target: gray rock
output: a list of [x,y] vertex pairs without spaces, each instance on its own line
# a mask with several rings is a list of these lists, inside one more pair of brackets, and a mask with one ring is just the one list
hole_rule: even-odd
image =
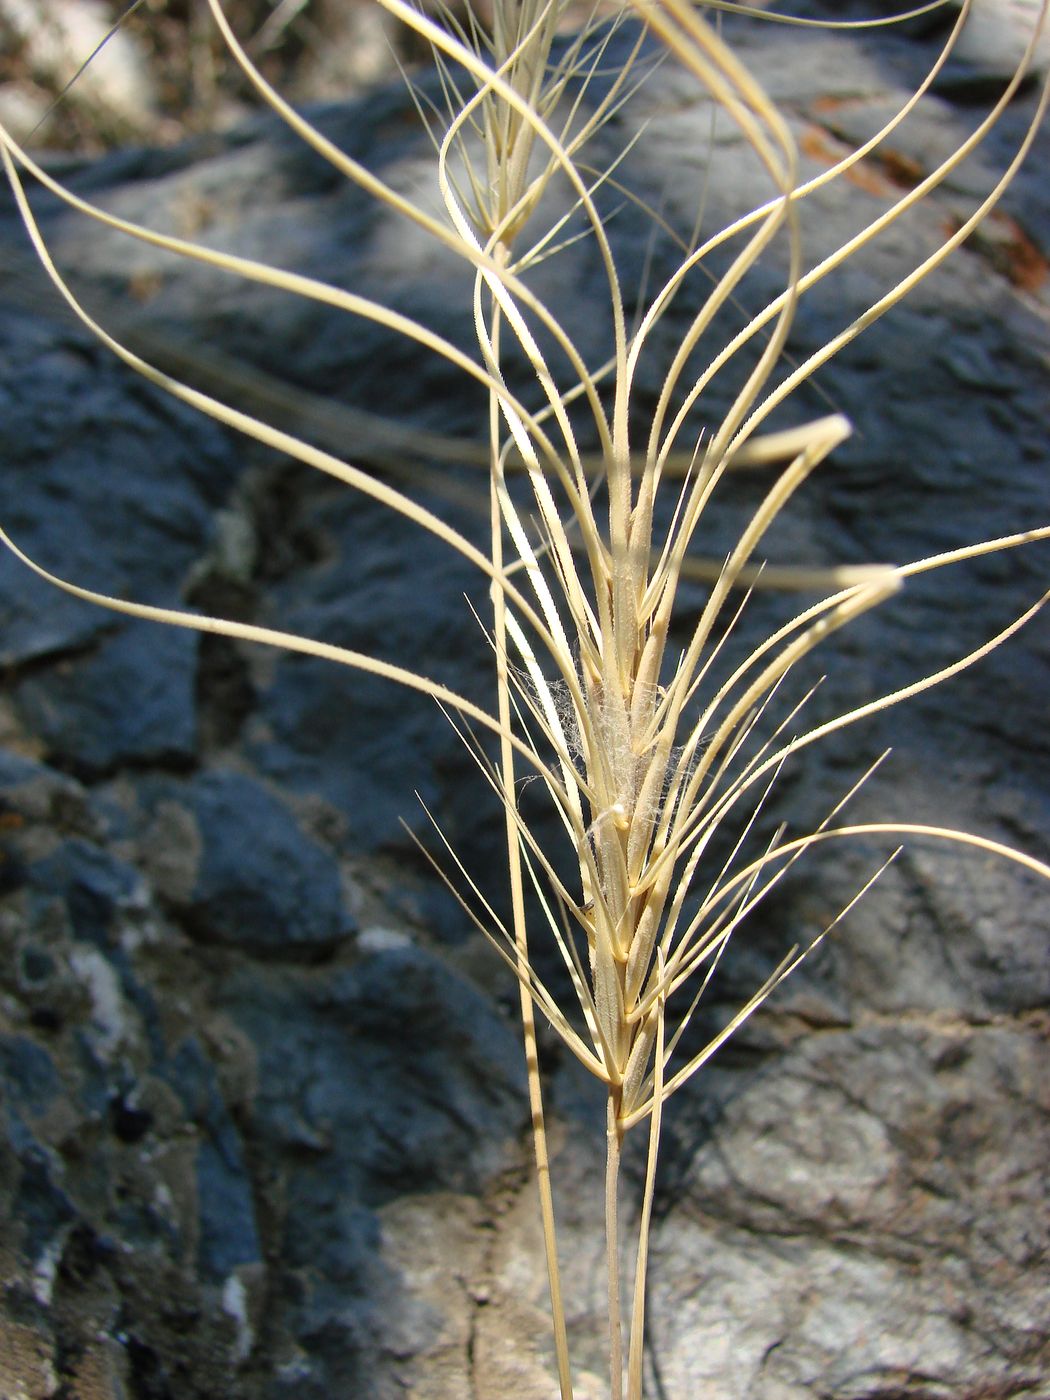
[[[138,874],[105,847],[103,812],[93,811],[95,840],[61,834],[62,812],[83,830],[95,802],[83,789],[35,764],[5,756],[2,777],[9,861],[18,878],[8,880],[0,929],[0,997],[16,1028],[0,1036],[0,1209],[13,1228],[5,1234],[5,1364],[30,1344],[72,1383],[106,1384],[106,1396],[120,1397],[150,1373],[155,1384],[176,1384],[179,1374],[210,1376],[208,1384],[233,1385],[256,1308],[261,1249],[244,1149],[228,1105],[230,1086],[191,1032],[173,995],[158,1009],[155,970],[187,985],[193,965]],[[198,1318],[176,1354],[154,1344],[167,1327],[183,1328]],[[217,1027],[209,1054],[228,1066]],[[84,1332],[73,1352],[68,1347],[78,1328]]]
[[[397,821],[420,826],[418,788],[484,891],[503,909],[500,814],[470,760],[430,705],[345,669],[128,628],[52,593],[1,559],[2,656],[13,669],[12,739],[93,785],[0,750],[1,1208],[16,1221],[0,1341],[39,1351],[72,1387],[71,1339],[127,1394],[302,1400],[343,1395],[547,1399],[553,1392],[544,1271],[524,1134],[527,1117],[510,979],[422,880]],[[1037,1057],[1048,985],[1039,891],[1003,865],[914,841],[831,943],[671,1106],[658,1191],[650,1304],[652,1393],[776,1400],[1041,1394],[1046,1331],[1038,1274],[1047,1116]],[[435,544],[319,476],[278,463],[129,381],[42,300],[29,318],[11,276],[0,283],[4,525],[51,568],[94,586],[289,627],[411,664],[484,702],[490,657],[462,594],[485,616],[486,584]],[[901,561],[1032,525],[1046,509],[1046,134],[997,216],[940,274],[818,376],[790,415],[846,411],[858,429],[766,542],[775,562]],[[385,471],[383,444],[317,399],[384,414],[412,431],[477,432],[479,399],[459,375],[366,327],[164,258],[44,209],[55,247],[136,346]],[[227,137],[82,165],[71,178],[114,208],[371,293],[470,344],[468,282],[423,240],[405,236],[269,119]],[[1047,635],[1035,625],[941,691],[800,754],[778,782],[768,817],[811,826],[887,743],[896,754],[848,809],[856,820],[949,821],[1037,851],[1045,836]],[[1042,593],[1038,554],[1021,552],[920,579],[797,678],[796,696],[827,671],[803,724],[890,691],[980,645]],[[932,63],[941,34],[933,22],[842,38],[725,19],[799,131],[807,176],[874,131]],[[604,1393],[600,1096],[542,1031],[542,1062],[552,1084],[552,1153],[580,1397]],[[646,132],[621,169],[672,220],[690,221],[703,188],[710,228],[769,194],[732,136],[671,70],[641,95]],[[788,349],[796,363],[812,353],[966,217],[1017,146],[1032,96],[1015,103],[985,147],[904,224],[803,300]],[[795,943],[819,934],[883,857],[876,847],[833,847],[803,863],[734,940],[694,1028],[711,1033]],[[883,211],[974,126],[973,88],[947,85],[853,181],[801,206],[807,266]],[[317,116],[344,148],[416,189],[432,189],[429,155],[395,90]],[[538,283],[595,362],[605,353],[600,267],[585,239],[537,269]],[[604,189],[629,305],[675,265],[675,247]],[[424,449],[412,488],[480,536],[488,503],[474,467],[428,469]],[[719,556],[765,485],[736,477],[706,522],[703,549]],[[670,312],[638,384],[651,395],[704,286],[699,280]],[[775,258],[747,280],[723,339],[780,287]],[[748,606],[733,650],[797,604],[761,594]],[[714,383],[689,431],[718,419],[733,390]],[[637,130],[625,113],[596,156],[616,154]],[[637,1199],[640,1163],[631,1149],[625,1206]],[[1002,82],[1001,61],[989,50],[982,83]],[[277,392],[283,373],[312,399]]]
[[[201,774],[187,784],[155,783],[146,788],[147,810],[163,808],[166,825],[146,824],[149,839],[157,843],[173,832],[196,865],[181,878],[169,873],[168,891],[193,935],[205,943],[246,949],[257,955],[285,956],[322,955],[347,940],[355,925],[345,906],[338,868],[331,854],[308,836],[287,807],[260,783],[235,771],[219,769]],[[193,826],[185,832],[181,821],[172,826],[174,811],[187,813]]]
[[[38,273],[18,259],[26,280],[0,300],[0,359],[10,366],[3,379],[7,405],[0,415],[0,448],[5,464],[0,495],[0,514],[14,541],[42,565],[81,586],[146,602],[177,601],[172,592],[185,584],[192,564],[208,550],[211,513],[230,490],[238,467],[221,434],[209,423],[139,383],[134,384],[87,335],[59,321]],[[114,626],[114,616],[54,592],[4,553],[2,631],[5,663],[12,665],[82,646]],[[26,299],[39,314],[31,317],[11,308]],[[19,247],[5,219],[5,242]],[[96,547],[102,536],[110,541],[104,551]]]
[[28,1037],[6,1037],[0,1044],[0,1057],[2,1061],[4,1083],[12,1110],[28,1109],[34,1116],[44,1112],[59,1090],[60,1080],[52,1061],[44,1049]]
[[198,648],[198,635],[174,629],[149,628],[149,636],[137,635],[134,628],[122,627],[101,638],[87,655],[69,659],[45,674],[35,674],[13,689],[15,703],[24,725],[44,742],[48,759],[84,773],[107,773],[126,763],[186,763],[196,756],[197,721],[195,682]]
[[140,891],[140,878],[133,868],[118,861],[97,845],[75,838],[63,843],[46,859],[31,869],[31,883],[44,894],[62,896],[68,912],[71,930],[75,937],[106,949],[116,934],[115,918],[120,908],[133,906]]
[[[356,851],[405,845],[402,820],[418,831],[426,824],[418,795],[432,805],[450,781],[438,777],[438,768],[470,785],[472,763],[427,697],[396,694],[387,681],[307,657],[286,657],[276,662],[246,732],[249,754],[267,775],[296,791],[318,793],[343,812]],[[328,545],[314,567],[301,569],[274,592],[271,611],[285,628],[411,667],[463,694],[484,696],[490,683],[485,675],[487,645],[464,600],[477,579],[469,567],[450,560],[446,547],[424,535],[409,540],[387,513],[344,492],[327,491],[312,501],[303,528],[323,532]],[[426,605],[419,605],[422,578]]]
[[267,1177],[282,1182],[277,1228],[284,1275],[281,1297],[271,1308],[271,1324],[302,1352],[303,1364],[275,1377],[267,1395],[286,1396],[293,1381],[309,1394],[322,1385],[375,1387],[376,1395],[396,1395],[397,1361],[410,1351],[442,1335],[446,1318],[406,1288],[405,1276],[383,1249],[382,1209],[390,1202],[439,1191],[459,1195],[480,1191],[495,1174],[515,1161],[525,1107],[522,1064],[516,1034],[476,989],[419,949],[407,947],[369,954],[348,968],[265,975],[247,971],[225,983],[221,1004],[257,1048],[258,1089],[253,1105],[253,1137],[267,1164]]
[[[408,947],[371,954],[349,968],[269,977],[244,974],[230,981],[222,1003],[260,1051],[257,1128],[277,1151],[304,1152],[323,1159],[313,1173],[316,1190],[334,1191],[337,1181],[375,1205],[397,1194],[438,1184],[449,1189],[476,1189],[506,1161],[507,1143],[521,1123],[523,1082],[516,1035],[475,989],[420,949]],[[305,1258],[311,1250],[300,1224],[295,1231]],[[341,1164],[333,1176],[332,1158]]]
[[[980,1028],[945,1017],[915,1015],[805,1039],[739,1085],[687,1168],[656,1237],[654,1356],[671,1393],[697,1394],[710,1385],[728,1385],[731,1394],[777,1397],[810,1395],[817,1374],[824,1394],[850,1397],[902,1387],[899,1393],[963,1395],[999,1387],[1039,1393],[1039,1304],[1027,1285],[1041,1247],[1037,1222],[1045,1212],[1041,1163],[1047,1141],[1034,1068],[1041,1054],[1038,1034],[1012,1023]],[[1003,1162],[1002,1142],[1011,1140],[1009,1168]]]
[[196,1180],[199,1220],[199,1268],[205,1281],[220,1284],[241,1267],[261,1263],[261,1248],[256,1225],[251,1183],[240,1139],[232,1122],[216,1076],[215,1069],[198,1042],[190,1036],[174,1049],[161,1070],[204,1135],[197,1153]]

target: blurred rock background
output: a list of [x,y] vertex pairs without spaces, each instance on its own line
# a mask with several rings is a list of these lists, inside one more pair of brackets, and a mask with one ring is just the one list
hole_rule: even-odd
[[[96,152],[130,142],[169,144],[193,133],[226,129],[244,117],[257,100],[224,46],[205,5],[192,0],[143,0],[138,5],[107,0],[4,0],[0,5],[0,118],[20,138],[38,129],[38,139],[53,148]],[[248,40],[248,52],[267,77],[297,102],[351,97],[390,75],[413,57],[410,38],[376,6],[357,0],[339,4],[339,0],[236,0],[224,8],[234,31]]]
[[[419,790],[472,871],[500,898],[499,821],[467,756],[433,707],[349,671],[135,623],[58,596],[5,554],[0,559],[0,1280],[0,1397],[6,1400],[548,1399],[554,1392],[512,984],[417,855],[399,820],[425,834]],[[1001,863],[912,843],[868,901],[669,1112],[654,1238],[649,1394],[667,1400],[965,1400],[1048,1395],[1046,892]],[[56,572],[99,589],[300,630],[411,663],[485,701],[490,656],[462,595],[484,608],[485,588],[441,548],[335,484],[217,428],[130,376],[65,312],[38,272],[9,197],[0,206],[0,517],[18,543]],[[807,488],[768,545],[775,562],[899,561],[1046,520],[1050,163],[1045,131],[1002,208],[946,269],[825,372],[792,412],[799,418],[841,408],[857,432]],[[199,12],[141,6],[95,99],[65,100],[32,140],[78,192],[143,222],[272,260],[382,298],[469,345],[472,329],[464,275],[376,212],[266,115],[252,109]],[[413,488],[466,531],[483,530],[477,467],[438,455],[436,440],[476,436],[480,404],[454,373],[368,327],[108,236],[44,197],[34,199],[57,260],[95,315],[144,355]],[[952,686],[844,735],[787,773],[769,821],[817,822],[876,753],[896,751],[853,815],[957,823],[1046,856],[1050,640],[1040,620]],[[336,25],[375,24],[357,7],[229,7],[274,79],[294,90],[330,137],[392,178],[425,190],[430,152],[400,78],[345,100],[388,68],[388,36],[337,41]],[[739,23],[741,53],[784,104],[812,174],[879,125],[934,61],[945,15],[895,31],[834,35]],[[836,642],[813,719],[894,688],[981,643],[1045,589],[1045,548],[930,576]],[[810,262],[896,199],[972,127],[1009,76],[1021,4],[995,10],[997,42],[971,42],[889,149],[805,211]],[[547,1045],[555,1171],[581,1398],[602,1395],[601,1102],[554,1043]],[[705,185],[712,227],[766,193],[690,87],[667,68],[639,96],[644,135],[623,172],[672,218],[688,221]],[[1035,100],[1029,87],[992,138],[907,224],[803,303],[788,351],[804,358],[964,218],[1015,150]],[[701,1021],[715,1027],[793,944],[817,934],[879,862],[877,849],[816,855],[740,937]],[[44,41],[60,19],[76,64],[111,18],[103,9],[3,0],[5,108],[30,130],[69,75]],[[543,267],[544,291],[593,358],[601,346],[592,249],[581,243]],[[637,210],[617,208],[609,229],[628,283],[667,271],[675,257]],[[760,486],[741,482],[711,514],[710,553],[722,550]],[[744,639],[792,604],[763,594],[743,621]],[[746,292],[756,306],[778,289],[774,264]],[[606,133],[608,158],[633,135],[630,123]]]

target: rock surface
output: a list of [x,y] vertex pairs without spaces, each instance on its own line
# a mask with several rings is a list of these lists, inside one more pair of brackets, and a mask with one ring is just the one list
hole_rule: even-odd
[[[0,708],[0,1212],[0,1397],[138,1400],[547,1399],[555,1394],[513,985],[417,856],[398,819],[423,833],[418,790],[485,891],[500,900],[499,818],[469,757],[432,706],[341,668],[128,622],[58,594],[0,554],[0,644],[8,679]],[[653,1239],[649,1392],[669,1400],[965,1400],[1050,1394],[1045,1272],[1048,979],[1042,890],[1004,864],[914,842],[831,941],[669,1111]],[[484,611],[485,591],[468,567],[340,486],[232,437],[127,375],[33,283],[27,259],[0,280],[0,522],[42,564],[95,589],[297,629],[410,664],[485,701],[490,657],[462,594]],[[795,416],[842,409],[857,429],[769,541],[776,562],[905,560],[1040,523],[1045,515],[1050,161],[1045,132],[998,214],[942,271],[821,374]],[[136,343],[198,371],[322,439],[361,430],[343,449],[388,466],[358,410],[375,411],[416,431],[475,432],[479,403],[456,375],[375,330],[100,234],[41,201],[58,261]],[[463,276],[389,224],[275,124],[263,120],[220,142],[120,155],[70,172],[75,187],[125,214],[364,290],[470,344]],[[1045,854],[1050,645],[1041,621],[950,685],[843,734],[784,774],[780,802],[798,828],[821,818],[889,743],[895,754],[850,809],[858,819],[948,822]],[[926,577],[836,642],[814,719],[894,689],[978,646],[1040,596],[1042,553],[1033,550]],[[933,61],[937,32],[829,34],[754,23],[737,29],[742,55],[786,107],[811,176],[877,127]],[[571,1333],[583,1400],[603,1393],[602,1106],[584,1076],[551,1045],[544,1047]],[[766,193],[681,77],[666,69],[639,95],[648,130],[624,169],[674,221],[688,222],[704,179],[712,228]],[[1026,94],[988,142],[909,222],[803,301],[788,351],[801,361],[964,219],[1007,161],[1033,108]],[[803,210],[808,261],[885,208],[978,120],[973,83],[946,84],[894,138],[891,153]],[[843,847],[805,863],[729,957],[701,1020],[717,1025],[793,943],[818,934],[881,860],[876,849]],[[339,145],[418,188],[429,170],[405,94],[394,89],[318,117]],[[544,288],[595,361],[603,336],[592,253],[578,244],[543,267]],[[656,278],[672,259],[629,206],[609,224],[624,269]],[[442,495],[423,454],[416,489],[464,529],[474,530],[478,477],[455,469]],[[755,499],[746,483],[713,514],[714,554]],[[17,260],[21,236],[9,203],[0,204],[0,246]],[[777,290],[775,266],[742,290],[755,306]],[[787,605],[759,596],[746,626]],[[281,401],[277,376],[314,397]],[[664,329],[666,347],[686,323],[683,305]]]

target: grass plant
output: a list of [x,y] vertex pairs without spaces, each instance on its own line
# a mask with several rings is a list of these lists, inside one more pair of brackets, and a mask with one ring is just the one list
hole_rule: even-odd
[[[198,410],[380,502],[467,559],[488,583],[496,700],[489,709],[402,665],[281,631],[108,597],[47,572],[2,538],[29,567],[69,593],[127,614],[319,656],[432,696],[459,727],[505,817],[510,917],[501,917],[451,850],[441,852],[465,911],[518,981],[561,1396],[574,1394],[534,1022],[542,1016],[607,1094],[606,1177],[609,1396],[642,1397],[647,1245],[664,1107],[849,911],[790,952],[719,1031],[697,1049],[686,1032],[731,940],[800,858],[823,844],[872,836],[892,847],[905,836],[996,854],[1049,878],[1049,867],[988,837],[918,823],[850,824],[840,816],[850,792],[806,835],[777,833],[755,852],[747,844],[758,809],[783,765],[833,733],[941,683],[1006,641],[1046,603],[1046,594],[995,636],[938,671],[807,729],[796,706],[776,716],[784,681],[830,637],[922,574],[1048,537],[1046,525],[898,565],[777,568],[760,564],[761,544],[781,512],[851,430],[838,412],[789,428],[769,426],[777,408],[963,243],[1010,185],[1046,110],[1047,88],[1016,154],[961,225],[817,351],[795,364],[784,353],[795,310],[812,289],[908,214],[983,142],[1027,78],[1048,6],[1041,4],[1015,77],[959,147],[821,262],[807,265],[799,223],[804,201],[879,150],[931,88],[964,28],[973,0],[964,0],[936,63],[908,103],[865,143],[814,178],[803,180],[790,126],[723,37],[721,13],[745,10],[752,23],[808,24],[782,13],[711,1],[635,0],[589,13],[567,0],[493,0],[490,25],[468,8],[439,16],[399,0],[376,1],[432,49],[447,107],[418,103],[431,136],[440,210],[415,201],[336,147],[265,81],[216,0],[208,0],[216,30],[260,98],[337,171],[470,269],[476,345],[469,353],[434,330],[362,295],[132,224],[73,194],[2,130],[3,163],[36,254],[71,310],[131,369]],[[487,395],[488,542],[480,545],[390,482],[181,381],[142,358],[88,314],[53,261],[26,188],[34,180],[87,218],[190,259],[376,323],[469,376]],[[677,231],[626,186],[627,158],[596,164],[597,139],[661,62],[676,65],[744,143],[769,186],[765,201],[717,232]],[[537,289],[536,268],[586,240],[601,270],[608,345],[593,364]],[[680,241],[678,264],[661,284],[625,291],[608,229],[611,191]],[[705,511],[740,472],[766,472],[769,486],[722,560],[696,558]],[[810,598],[729,666],[720,666],[741,599],[770,586]],[[623,1139],[636,1130],[648,1139],[640,1219],[620,1213]],[[782,290],[740,324],[732,318],[750,270],[765,259],[784,269]],[[714,382],[732,385],[719,419],[700,434],[695,412]],[[560,954],[568,999],[533,953],[542,938]],[[663,382],[654,402],[639,391],[642,365],[662,353]],[[634,1231],[633,1278],[620,1276],[627,1232]],[[670,356],[661,338],[673,309],[679,331]],[[701,608],[682,617],[699,580],[707,591]],[[539,823],[527,776],[550,808]]]

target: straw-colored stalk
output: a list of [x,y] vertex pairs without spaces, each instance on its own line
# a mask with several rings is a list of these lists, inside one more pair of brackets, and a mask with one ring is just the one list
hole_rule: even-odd
[[[518,978],[561,1396],[573,1395],[534,1022],[537,1010],[608,1093],[606,1188],[610,1396],[641,1400],[647,1245],[663,1107],[822,939],[794,949],[705,1047],[681,1055],[682,1035],[733,934],[799,858],[816,845],[862,835],[940,839],[1003,856],[1050,878],[1047,866],[989,839],[932,826],[838,824],[839,802],[818,829],[743,858],[741,836],[723,867],[710,871],[713,837],[731,822],[746,829],[782,764],[832,732],[939,683],[1007,640],[1046,600],[952,666],[789,738],[795,711],[760,740],[758,720],[787,674],[831,634],[899,590],[909,577],[1050,535],[1048,526],[895,567],[756,570],[756,550],[779,512],[850,430],[839,414],[784,433],[760,432],[776,406],[959,246],[1001,196],[1024,157],[1048,99],[1045,89],[1028,135],[1000,179],[957,231],[829,343],[776,380],[798,300],[938,186],[993,128],[1026,75],[1046,7],[1013,81],[964,144],[848,242],[806,271],[798,228],[801,202],[879,147],[921,99],[948,57],[971,8],[967,0],[937,62],[911,100],[868,142],[815,179],[801,183],[789,126],[702,13],[738,7],[671,0],[633,0],[571,41],[557,39],[577,11],[564,0],[494,0],[490,32],[472,17],[440,23],[401,0],[377,1],[432,46],[449,104],[445,114],[419,108],[430,129],[443,212],[428,212],[332,145],[267,84],[228,25],[219,0],[208,2],[229,51],[264,101],[339,172],[473,269],[476,355],[381,304],[311,279],[140,228],[74,196],[1,130],[4,164],[37,255],[71,309],[132,369],[215,419],[335,477],[438,536],[489,580],[497,701],[492,713],[411,670],[326,643],[267,629],[104,597],[24,562],[68,592],[129,614],[330,658],[433,696],[452,715],[499,740],[495,762],[477,745],[478,763],[505,812],[511,918],[502,922],[454,856],[463,906]],[[187,385],[147,362],[87,315],[52,262],[23,185],[27,174],[96,222],[207,265],[341,309],[407,338],[479,382],[488,393],[489,547],[481,548],[415,500],[345,461]],[[620,174],[588,163],[593,138],[652,69],[654,49],[682,67],[743,137],[769,182],[769,200],[702,242],[686,237],[677,268],[630,325],[599,196]],[[582,237],[590,240],[604,274],[610,340],[605,362],[592,367],[531,284],[530,269]],[[722,681],[708,685],[733,593],[756,582],[809,590],[818,597],[765,638]],[[721,565],[695,560],[694,541],[707,504],[733,470],[773,469],[766,495]],[[732,251],[726,272],[706,286],[670,360],[662,390],[641,434],[635,413],[638,372],[672,303],[697,296],[697,271],[721,248]],[[787,252],[784,288],[698,372],[694,352],[733,298],[746,272],[774,246]],[[631,1288],[621,1280],[620,1161],[625,1134],[647,1126],[647,1163]],[[703,441],[689,440],[691,409],[725,365],[751,353],[727,412]],[[533,909],[564,959],[572,1005],[542,979],[531,954]],[[708,598],[677,656],[667,650],[684,578],[707,578]],[[538,775],[553,807],[559,850],[519,807],[522,774]],[[607,64],[608,39],[625,16],[641,22],[625,59],[594,100],[583,100],[593,76]],[[530,366],[539,407],[529,407],[509,386],[510,360]]]

